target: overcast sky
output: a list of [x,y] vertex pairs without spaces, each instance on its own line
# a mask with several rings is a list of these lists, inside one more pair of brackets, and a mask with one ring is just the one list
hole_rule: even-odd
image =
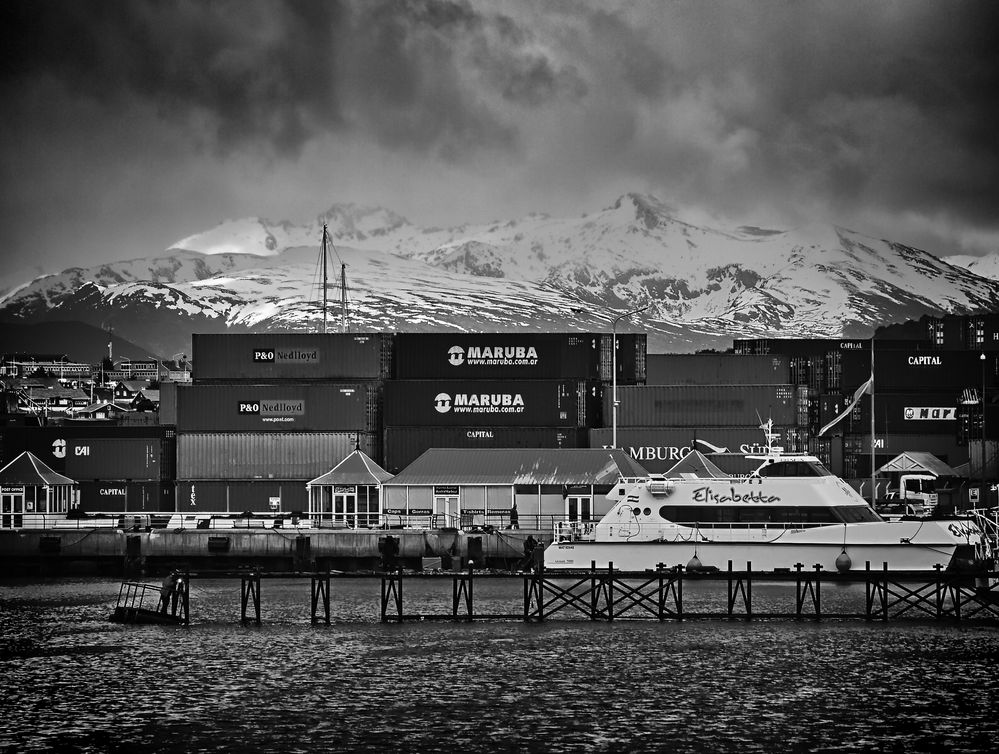
[[0,6],[0,223],[3,229],[3,274],[35,265],[47,270],[154,254],[181,238],[230,218],[250,216],[305,222],[336,202],[385,206],[424,226],[516,218],[532,211],[573,217],[608,206],[626,191],[654,193],[694,221],[781,226],[825,220],[943,254],[999,251],[999,3],[903,0],[585,2],[578,0],[278,2],[145,2],[138,0],[5,0]]

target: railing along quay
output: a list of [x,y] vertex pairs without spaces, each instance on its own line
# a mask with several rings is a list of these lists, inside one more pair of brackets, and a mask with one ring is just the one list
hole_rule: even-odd
[[[734,570],[730,561],[726,570],[692,571],[681,566],[644,571],[621,571],[612,567],[579,571],[546,571],[541,564],[524,573],[476,571],[471,565],[466,571],[438,573],[406,572],[401,569],[373,573],[222,571],[181,573],[171,613],[179,624],[190,625],[189,581],[197,579],[240,579],[241,622],[261,623],[261,581],[267,579],[309,578],[311,622],[331,625],[333,618],[332,582],[342,579],[380,579],[380,621],[401,623],[412,620],[442,620],[464,622],[479,620],[520,620],[539,623],[558,616],[595,621],[650,619],[658,620],[725,619],[731,620],[778,619],[810,620],[835,619],[860,619],[876,621],[904,618],[957,622],[973,620],[999,621],[999,572],[957,573],[937,568],[936,572],[891,572],[885,562],[879,570],[866,563],[864,569],[845,573],[823,571],[818,564],[809,570],[799,563],[793,571],[766,572],[754,571],[748,562],[745,570]],[[474,585],[476,581],[520,579],[523,584],[523,602],[510,612],[477,612],[474,601]],[[405,612],[404,584],[417,581],[450,582],[450,610],[441,613]],[[822,612],[822,585],[865,584],[864,612]],[[753,585],[757,583],[795,584],[794,612],[763,612],[753,609]],[[690,611],[684,601],[684,585],[694,583],[725,583],[726,599],[724,611]]]

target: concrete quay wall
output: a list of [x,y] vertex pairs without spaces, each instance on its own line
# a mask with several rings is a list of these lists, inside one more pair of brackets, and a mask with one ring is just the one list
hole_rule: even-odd
[[133,531],[97,528],[65,530],[0,530],[0,576],[25,573],[120,572],[155,573],[172,568],[206,570],[249,566],[277,570],[369,570],[383,567],[386,538],[394,538],[398,547],[394,562],[406,568],[420,569],[428,558],[441,558],[444,567],[464,567],[470,558],[481,566],[506,567],[523,556],[523,543],[529,535],[542,542],[551,538],[531,530],[466,532],[455,530],[325,530],[303,529],[248,530],[204,530],[198,529]]

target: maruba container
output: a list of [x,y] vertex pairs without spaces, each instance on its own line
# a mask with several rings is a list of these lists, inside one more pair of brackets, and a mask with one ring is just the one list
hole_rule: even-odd
[[586,447],[585,430],[569,427],[387,427],[384,431],[384,468],[391,473],[397,474],[429,448],[573,448]]
[[600,335],[579,333],[400,333],[395,336],[393,361],[396,378],[402,380],[440,379],[445,380],[555,379],[586,380],[599,380]]
[[392,335],[383,334],[361,334],[253,333],[249,334],[196,334],[192,335],[193,355],[193,379],[195,383],[286,380],[297,381],[324,380],[363,380],[388,378],[391,374]]
[[358,383],[292,383],[209,385],[194,385],[177,390],[177,432],[221,431],[225,432],[352,431],[378,431],[378,395],[380,382]]
[[[683,426],[697,427],[718,426],[758,426],[769,419],[777,426],[794,426],[798,420],[795,389],[790,385],[774,385],[752,386],[724,385],[718,386],[618,386],[618,400],[617,425],[634,427]],[[604,426],[613,426],[612,403],[607,393],[604,402]]]
[[585,408],[587,401],[581,400],[580,391],[586,392],[587,384],[570,381],[532,381],[520,380],[498,381],[455,381],[414,380],[386,382],[384,396],[384,426],[529,426],[568,427],[585,426]]

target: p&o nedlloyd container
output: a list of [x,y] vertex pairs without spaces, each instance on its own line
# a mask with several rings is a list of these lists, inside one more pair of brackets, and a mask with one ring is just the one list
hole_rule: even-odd
[[285,432],[378,431],[378,395],[380,383],[374,381],[357,383],[293,383],[210,385],[193,385],[177,390],[177,432]]
[[197,334],[192,335],[193,381],[197,384],[237,381],[262,382],[277,380],[307,381],[312,380],[374,380],[388,378],[391,374],[392,336],[388,334],[347,334],[337,333],[319,334],[297,333]]

